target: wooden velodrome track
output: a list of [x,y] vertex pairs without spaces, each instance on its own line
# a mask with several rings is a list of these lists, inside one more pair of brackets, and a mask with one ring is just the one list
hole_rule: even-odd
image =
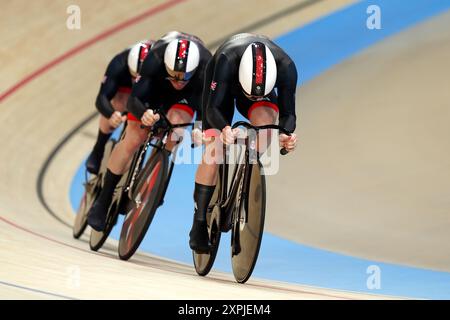
[[[279,215],[268,215],[267,222],[270,231],[301,243],[368,259],[449,272],[450,268],[450,107],[450,79],[448,75],[450,68],[450,11],[437,16],[390,37],[336,66],[299,89],[298,98],[301,117],[298,132],[302,140],[300,150],[283,161],[280,172],[268,181],[268,195],[276,193],[277,202],[268,201],[268,212],[281,211]],[[292,207],[288,201],[294,196],[299,205]],[[296,172],[297,179],[289,179],[291,172]],[[275,193],[279,189],[295,191]]]
[[[263,299],[349,299],[370,298],[374,296],[335,291],[252,279],[244,286],[235,284],[230,274],[213,273],[207,279],[196,276],[192,267],[139,252],[132,261],[124,262],[118,260],[114,241],[108,242],[101,253],[90,252],[86,241],[74,241],[67,226],[72,224],[73,216],[67,193],[74,172],[91,147],[97,124],[88,117],[94,110],[93,104],[104,69],[111,56],[129,44],[144,38],[156,38],[170,30],[178,29],[199,35],[213,48],[227,35],[244,30],[263,33],[273,37],[353,2],[349,0],[321,1],[216,1],[212,7],[209,1],[194,0],[180,1],[134,1],[111,4],[110,1],[78,1],[82,11],[82,30],[70,31],[66,29],[66,8],[71,2],[44,0],[33,2],[18,0],[4,5],[5,17],[0,23],[2,44],[1,55],[3,76],[0,80],[1,94],[34,71],[62,56],[60,60],[41,69],[31,81],[13,90],[1,101],[2,165],[0,169],[0,254],[0,298],[77,298],[200,299],[204,298]],[[346,238],[331,230],[331,226],[343,217],[314,215],[306,210],[299,210],[303,220],[309,222],[311,227],[296,225],[298,211],[290,210],[284,198],[286,216],[276,219],[268,217],[268,230],[279,234],[283,226],[292,225],[283,235],[294,240],[357,255],[445,270],[449,263],[436,258],[427,248],[440,240],[448,253],[449,238],[435,230],[414,260],[408,260],[411,256],[401,250],[408,246],[388,247],[381,251],[381,246],[371,247],[369,242],[381,235],[374,232],[362,237],[368,241],[354,241],[363,222],[357,220],[345,230]],[[367,57],[360,55],[354,65],[338,67],[299,91],[305,107],[330,103],[318,90],[335,92],[339,72],[352,73],[345,78],[358,83],[357,72]],[[298,160],[312,166],[314,160],[297,156],[288,159],[282,173],[299,168]],[[448,187],[448,167],[440,176],[441,187]],[[79,270],[80,286],[71,283],[73,269]],[[302,188],[304,196],[319,202],[305,184]],[[338,101],[349,108],[356,105],[348,96]],[[320,111],[311,107],[305,117],[321,117]],[[438,210],[437,222],[448,226],[448,219]],[[304,136],[314,130],[305,121]],[[272,188],[281,182],[281,177],[272,177]],[[391,54],[388,46],[373,48]],[[437,101],[449,101],[448,96],[436,96]],[[310,182],[318,179],[301,172]],[[132,19],[140,14],[146,14],[138,22]],[[121,30],[110,29],[122,24]],[[443,137],[438,143],[448,143]],[[323,188],[318,182],[313,188]],[[383,217],[378,217],[379,224],[383,223]],[[314,226],[320,231],[313,235]],[[422,221],[411,220],[419,226]],[[328,115],[330,124],[334,115]],[[328,219],[330,226],[322,225]]]

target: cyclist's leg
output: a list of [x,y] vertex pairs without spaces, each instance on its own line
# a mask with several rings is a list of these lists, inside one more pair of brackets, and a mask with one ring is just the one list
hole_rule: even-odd
[[[124,137],[114,148],[108,162],[108,168],[104,178],[104,182],[103,187],[98,198],[89,212],[88,221],[91,226],[98,231],[104,230],[107,212],[107,211],[111,203],[114,191],[123,174],[125,173],[134,154],[145,140],[148,135],[148,129],[142,129],[140,121],[129,120]],[[128,118],[135,119],[130,113]]]
[[125,173],[128,169],[131,160],[134,154],[139,148],[146,139],[148,135],[148,128],[141,128],[141,122],[132,120],[133,116],[130,115],[128,118],[128,123],[124,135],[123,139],[117,143],[112,152],[108,162],[108,169],[116,174],[121,175]]
[[[194,210],[193,223],[189,234],[190,238],[189,242],[190,248],[198,253],[203,253],[208,252],[210,247],[207,226],[206,215],[208,206],[214,192],[217,179],[218,165],[215,161],[217,148],[215,143],[219,140],[218,135],[206,137],[209,141],[205,141],[205,151],[202,157],[202,161],[199,165],[196,173],[194,193]],[[208,129],[211,132],[215,129]]]
[[[270,93],[264,100],[255,102],[248,99],[243,95],[238,98],[237,103],[238,109],[240,113],[250,121],[252,125],[259,126],[267,125],[271,124],[275,124],[278,116],[279,111],[277,103],[277,97],[274,93]],[[271,140],[271,130],[259,131],[258,138],[257,150],[262,153],[270,146]]]
[[[182,104],[175,104],[170,107],[167,113],[167,117],[171,124],[176,124],[189,123],[192,121],[194,114],[194,110],[190,106]],[[182,139],[184,132],[184,128],[177,128],[169,135],[166,147],[167,150],[171,151],[180,139]]]
[[[97,139],[95,144],[90,154],[86,163],[86,167],[89,173],[97,174],[99,170],[104,151],[105,146],[115,128],[111,127],[107,118],[100,114],[99,125],[99,129]],[[114,110],[121,112],[125,111],[127,102],[129,95],[128,88],[120,88],[119,90],[111,101]]]
[[[219,137],[220,131],[212,127],[206,119],[206,114],[204,108],[203,117],[203,129],[205,134],[205,138],[210,140],[205,143],[206,147],[203,155],[201,164],[199,165],[196,173],[194,195],[194,215],[193,224],[190,233],[190,239],[189,244],[192,250],[200,253],[209,251],[209,238],[207,228],[206,215],[208,207],[215,189],[215,185],[217,180],[218,164],[221,159],[222,145]],[[234,97],[229,97],[223,104],[229,108],[224,108],[227,114],[224,115],[230,124],[234,113]],[[205,81],[209,86],[208,76]],[[202,100],[207,101],[205,97]]]
[[[210,90],[203,90],[203,95],[202,99],[203,103],[202,110],[203,119],[202,120],[202,127],[206,140],[205,145],[206,147],[202,157],[202,160],[196,172],[195,183],[206,187],[214,187],[216,183],[217,171],[218,166],[215,160],[218,155],[215,154],[216,148],[215,149],[216,144],[219,140],[220,131],[216,129],[211,125],[209,123],[206,118],[206,103],[209,99]],[[204,88],[209,88],[213,77],[214,67],[214,60],[211,59],[205,70]],[[228,106],[227,112],[228,110],[227,120],[231,122],[234,114],[234,99],[229,97],[228,101],[224,101],[224,105]],[[202,218],[206,214],[206,209],[202,210],[197,210]],[[196,197],[194,192],[194,202]],[[209,199],[207,205],[209,204]]]

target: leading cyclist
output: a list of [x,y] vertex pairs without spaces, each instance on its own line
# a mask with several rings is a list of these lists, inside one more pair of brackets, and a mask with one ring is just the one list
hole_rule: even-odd
[[[279,135],[280,145],[288,151],[293,151],[296,146],[297,139],[294,131],[296,126],[295,95],[297,83],[297,71],[294,62],[282,49],[265,36],[245,33],[233,36],[220,46],[207,66],[205,73],[205,80],[203,100],[203,134],[208,144],[219,136],[225,144],[233,144],[239,129],[231,130],[231,124],[236,106],[237,110],[255,126],[274,124],[279,116],[279,125],[293,134],[289,136],[284,134]],[[207,228],[206,215],[207,209],[215,188],[218,165],[206,160],[206,151],[196,173],[194,197],[194,219],[190,234],[189,246],[198,253],[208,253],[210,245]]]

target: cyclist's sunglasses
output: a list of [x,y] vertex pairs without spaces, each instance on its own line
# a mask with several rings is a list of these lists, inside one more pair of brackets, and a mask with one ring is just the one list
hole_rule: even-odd
[[167,80],[179,82],[187,82],[191,79],[194,74],[194,72],[195,70],[191,72],[183,72],[173,71],[166,69],[169,76],[165,78],[167,79]]

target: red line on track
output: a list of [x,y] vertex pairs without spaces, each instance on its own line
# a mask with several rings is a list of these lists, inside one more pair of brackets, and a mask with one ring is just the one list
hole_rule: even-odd
[[21,226],[5,218],[0,216],[0,220],[4,222],[9,225],[28,233],[43,239],[74,249],[81,251],[86,253],[86,250],[66,243],[52,238],[46,236]]
[[0,103],[15,92],[23,87],[31,81],[40,76],[62,62],[86,49],[87,48],[108,37],[147,18],[187,0],[171,0],[149,9],[138,15],[127,20],[108,29],[88,40],[71,49],[63,54],[57,57],[25,77],[8,89],[0,94]]
[[[57,244],[90,254],[96,254],[96,253],[89,251],[83,249],[69,244],[46,236],[19,225],[1,216],[0,215],[0,220],[9,225],[13,227],[35,236]],[[353,300],[353,298],[348,298],[336,295],[330,295],[332,294],[310,292],[305,290],[297,290],[285,288],[278,288],[274,286],[268,285],[249,285],[258,288],[263,288],[275,290],[280,291],[287,291],[295,293],[304,293],[319,296],[326,296],[339,299],[348,300]],[[229,283],[229,281],[220,279],[216,279],[210,278],[214,281],[218,281],[224,283]],[[157,269],[170,272],[170,270],[155,266],[151,267]],[[141,264],[143,263],[133,262],[136,264]],[[180,275],[180,272],[174,272]],[[143,264],[146,266],[148,264]]]

